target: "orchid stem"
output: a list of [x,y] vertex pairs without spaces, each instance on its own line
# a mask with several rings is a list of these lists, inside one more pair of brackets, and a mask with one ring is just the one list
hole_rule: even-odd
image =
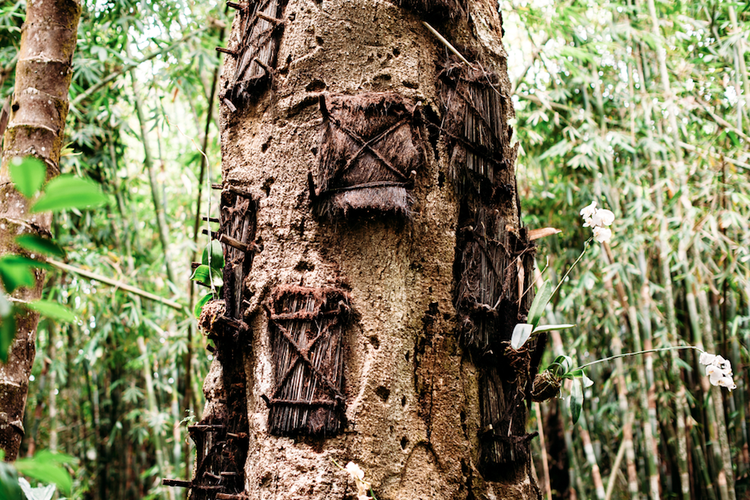
[[583,250],[579,256],[573,264],[569,267],[567,271],[563,277],[559,282],[554,290],[550,296],[550,300],[557,292],[569,274],[572,270],[583,257],[587,250],[592,239],[593,238],[589,238],[584,244]]
[[675,347],[670,347],[653,349],[645,350],[617,355],[605,358],[588,363],[581,366],[577,369],[583,369],[592,365],[616,359],[621,358],[645,354],[650,353],[661,352],[673,350],[680,350],[693,349],[702,353],[706,352],[697,347],[693,346],[677,346]]

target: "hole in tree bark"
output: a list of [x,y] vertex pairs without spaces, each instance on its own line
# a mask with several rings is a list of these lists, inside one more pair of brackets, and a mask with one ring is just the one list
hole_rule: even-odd
[[383,386],[379,386],[376,390],[376,394],[380,397],[383,402],[387,402],[389,398],[390,394],[390,390],[387,388]]

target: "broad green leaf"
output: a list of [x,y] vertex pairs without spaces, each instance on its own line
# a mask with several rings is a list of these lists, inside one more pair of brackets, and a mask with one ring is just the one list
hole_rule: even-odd
[[6,255],[0,258],[0,278],[6,291],[11,293],[21,286],[30,287],[34,285],[35,281],[35,277],[32,269],[39,262],[17,255]]
[[46,167],[43,162],[34,157],[29,156],[22,159],[16,158],[12,161],[9,167],[9,174],[17,190],[27,198],[32,198],[41,188],[46,178]]
[[80,178],[70,175],[61,175],[49,182],[46,186],[42,195],[31,208],[31,213],[50,211],[55,212],[75,208],[80,209],[103,204],[107,201],[107,196],[101,192],[100,186],[94,181]]
[[213,296],[210,292],[201,298],[196,305],[194,309],[194,314],[196,318],[199,318],[201,314],[203,306],[210,300],[211,300]]
[[210,267],[214,269],[222,269],[224,266],[224,259],[222,245],[216,240],[212,240],[210,244],[204,249],[202,256],[202,265],[209,265],[209,251],[211,259],[210,262]]
[[5,362],[7,361],[8,354],[8,350],[14,339],[15,335],[15,323],[14,310],[12,309],[10,314],[4,317],[0,318],[0,361]]
[[531,305],[529,310],[527,322],[535,327],[536,327],[543,314],[546,307],[552,295],[553,290],[550,281],[546,280],[539,289]]
[[574,378],[572,381],[570,403],[570,407],[572,422],[574,424],[576,423],[580,416],[581,411],[584,398],[583,393],[581,380],[578,378]]
[[532,332],[533,328],[531,324],[524,323],[520,323],[516,325],[512,334],[511,343],[511,347],[516,350],[523,346],[529,338]]
[[16,243],[23,248],[31,252],[36,252],[42,254],[65,258],[65,251],[50,239],[31,234],[24,234],[15,238]]
[[220,270],[210,268],[206,265],[200,265],[194,272],[190,279],[209,286],[212,282],[215,287],[223,286],[223,279]]
[[10,464],[0,460],[0,498],[4,500],[24,500],[23,494],[19,484],[17,473],[14,467]]
[[70,463],[74,461],[73,457],[60,454],[55,454],[44,450],[37,453],[33,458],[27,459],[20,459],[15,462],[16,469],[22,474],[45,483],[54,483],[64,494],[69,494],[71,490],[72,482],[71,478],[67,471],[61,464]]
[[541,326],[534,328],[533,333],[539,333],[546,332],[558,330],[564,330],[573,328],[577,325],[573,324],[561,324],[557,325],[547,325]]
[[560,355],[548,366],[548,370],[554,370],[554,376],[559,377],[569,378],[567,375],[572,365],[572,359],[565,355]]
[[43,300],[37,300],[27,304],[27,307],[37,312],[43,316],[69,323],[72,323],[76,321],[76,317],[74,313],[67,308],[55,302]]

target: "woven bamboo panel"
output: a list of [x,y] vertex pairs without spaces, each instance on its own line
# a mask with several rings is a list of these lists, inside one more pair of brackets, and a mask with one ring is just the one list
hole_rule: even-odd
[[332,436],[342,429],[345,398],[344,394],[343,361],[343,337],[348,318],[349,300],[346,292],[333,288],[312,288],[292,286],[283,286],[275,289],[267,306],[270,327],[270,339],[275,387],[273,394],[265,399],[270,408],[269,417],[269,432],[278,435]]

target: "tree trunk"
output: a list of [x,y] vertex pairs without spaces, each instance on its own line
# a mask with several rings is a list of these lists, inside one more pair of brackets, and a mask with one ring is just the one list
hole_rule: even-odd
[[[501,37],[502,23],[493,0],[474,0],[462,5],[451,0],[351,1],[266,0],[246,6],[238,4],[220,88],[223,167],[221,226],[215,236],[225,245],[224,299],[205,306],[200,325],[214,343],[216,359],[205,385],[207,406],[202,423],[190,429],[199,451],[191,498],[356,499],[359,485],[342,467],[351,461],[360,466],[378,499],[539,498],[539,491],[529,471],[529,443],[535,434],[526,434],[527,395],[544,343],[536,338],[516,352],[507,343],[516,324],[525,321],[531,299],[533,247],[520,223],[514,173],[515,152],[507,120],[514,116]],[[422,23],[426,20],[447,39],[442,42]],[[464,63],[448,46],[448,40],[471,65]]]
[[[28,214],[29,202],[14,187],[8,174],[9,162],[16,157],[34,156],[46,163],[48,180],[59,174],[59,161],[65,121],[68,110],[68,91],[72,76],[72,58],[77,39],[77,28],[82,6],[78,0],[29,1],[21,39],[11,117],[5,134],[0,177],[0,226],[2,230],[0,241],[0,254],[22,253],[12,239],[19,234],[50,235],[51,214]],[[28,382],[35,354],[35,342],[38,314],[27,311],[16,318],[16,337],[10,349],[7,363],[0,366],[0,449],[5,450],[5,460],[15,460],[24,431],[22,424],[28,389]],[[41,298],[44,274],[37,269],[35,286],[30,289],[22,289],[14,294],[20,300],[29,301]]]

